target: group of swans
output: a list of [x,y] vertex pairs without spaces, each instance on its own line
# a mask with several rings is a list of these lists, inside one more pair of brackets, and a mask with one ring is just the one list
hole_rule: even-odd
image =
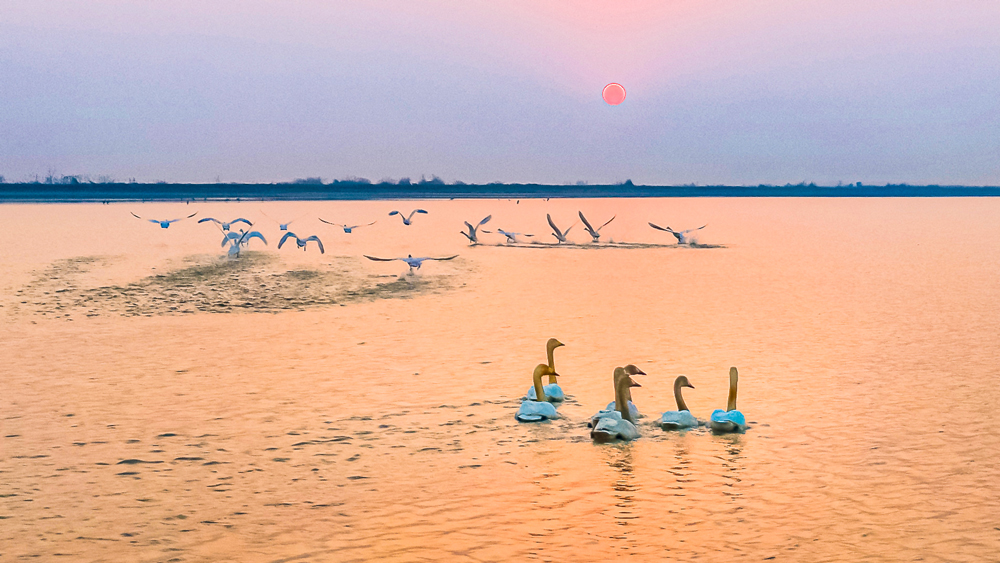
[[[669,232],[677,239],[677,245],[690,245],[695,242],[689,233],[705,228],[707,224],[697,228],[680,231],[675,231],[669,227],[662,227],[650,222],[649,224],[653,229]],[[580,210],[577,214],[583,223],[585,231],[591,236],[593,244],[599,244],[601,235],[599,231],[615,220],[615,215],[595,229]],[[546,214],[546,220],[551,230],[551,234],[556,240],[556,244],[571,243],[567,237],[574,224],[564,230],[559,228],[550,214]],[[470,245],[479,245],[477,229],[492,218],[491,214],[474,226],[466,220],[467,231],[460,231],[469,241]],[[481,233],[490,233],[495,232],[505,236],[507,245],[519,243],[517,236],[534,237],[534,234],[515,232],[499,228],[494,231],[482,229]]]
[[[641,436],[636,421],[641,415],[632,400],[631,388],[642,386],[632,376],[646,374],[632,363],[624,367],[615,367],[613,374],[614,400],[604,409],[592,416],[588,424],[591,429],[591,439],[600,443],[618,440],[633,440]],[[565,345],[552,337],[546,344],[548,364],[538,364],[533,371],[532,383],[515,417],[519,422],[537,422],[559,418],[555,404],[564,401],[565,394],[557,382],[558,375],[554,363],[554,349]],[[707,425],[716,433],[744,432],[747,427],[744,415],[736,407],[738,370],[733,366],[730,370],[730,387],[727,408],[714,410]],[[662,413],[659,425],[663,430],[682,430],[697,427],[706,424],[692,415],[682,395],[682,388],[695,388],[686,376],[682,375],[675,379],[673,388],[677,409]],[[543,384],[543,379],[549,377],[547,385]]]

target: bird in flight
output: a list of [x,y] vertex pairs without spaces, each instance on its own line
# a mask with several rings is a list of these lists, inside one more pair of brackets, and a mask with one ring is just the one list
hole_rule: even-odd
[[305,252],[308,241],[316,241],[322,255],[325,251],[322,241],[318,237],[314,235],[304,239],[300,238],[294,232],[287,232],[280,240],[278,246],[279,250],[285,242],[290,238],[294,238],[296,242],[297,247],[303,249]]
[[469,232],[461,231],[459,232],[466,237],[472,245],[479,244],[477,233],[477,229],[490,220],[492,216],[490,215],[483,219],[476,225],[474,226],[467,221],[464,222]]
[[362,226],[369,226],[375,224],[377,220],[367,224],[350,226],[343,224],[339,224],[327,221],[321,218],[318,218],[321,222],[343,228],[344,232],[348,234],[352,233],[352,229],[358,228]]
[[218,220],[214,218],[208,217],[210,218],[203,218],[198,221],[199,224],[207,221],[211,221],[220,226],[223,231],[230,231],[231,225],[239,222],[243,222],[248,226],[252,226],[252,223],[248,220],[244,218],[238,218],[228,222]]
[[582,213],[582,211],[578,212],[580,218],[583,222],[585,226],[585,230],[592,236],[592,243],[599,243],[600,234],[600,230],[614,220],[616,216],[614,216],[605,223],[596,229],[594,229]]
[[553,231],[553,236],[557,238],[557,244],[568,242],[566,236],[575,224],[571,226],[564,231],[560,231],[553,221],[550,215],[548,213],[546,216],[549,224]]
[[[192,218],[198,213],[196,212],[186,217],[176,218],[178,219],[165,220],[145,219],[152,223],[159,224],[160,227],[164,229],[169,228],[170,224],[188,218]],[[144,219],[133,212],[129,212],[136,218]]]
[[423,262],[427,260],[437,260],[442,261],[447,260],[451,260],[457,257],[459,255],[455,255],[448,257],[439,258],[429,257],[423,257],[415,258],[410,255],[404,258],[381,258],[365,255],[364,255],[367,259],[375,261],[393,261],[397,260],[405,262],[409,267],[409,274],[412,275],[416,273],[416,270],[419,270]]
[[261,210],[262,214],[269,219],[278,223],[279,229],[283,231],[287,231],[290,224],[298,219],[302,217],[302,216],[297,217],[287,222],[283,223],[277,220],[270,217],[265,213]]
[[243,231],[241,228],[240,233],[230,232],[224,233],[224,237],[220,246],[225,246],[228,242],[230,246],[227,254],[231,257],[238,258],[240,251],[243,246],[248,246],[251,239],[258,238],[263,241],[266,246],[268,244],[264,236],[259,231]]
[[414,209],[409,215],[404,217],[400,211],[394,210],[389,213],[388,216],[399,215],[402,220],[404,225],[410,225],[414,214],[420,213],[421,214],[428,214],[427,210],[419,209]]
[[[506,244],[518,243],[516,236],[533,237],[533,234],[529,234],[513,232],[509,232],[498,228],[496,232],[505,236],[506,238]],[[490,233],[493,231],[483,230],[481,231],[484,233]]]
[[708,225],[707,224],[697,228],[680,231],[675,231],[669,227],[661,227],[650,222],[648,223],[652,228],[671,233],[675,237],[677,238],[677,244],[683,245],[691,243],[687,234],[704,228]]

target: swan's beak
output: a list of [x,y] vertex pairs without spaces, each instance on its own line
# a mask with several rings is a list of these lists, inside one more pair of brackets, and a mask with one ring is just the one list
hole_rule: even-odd
[[688,383],[685,387],[694,389],[695,387],[689,383]]
[[642,369],[636,368],[636,374],[642,375],[646,375],[646,373],[641,370]]

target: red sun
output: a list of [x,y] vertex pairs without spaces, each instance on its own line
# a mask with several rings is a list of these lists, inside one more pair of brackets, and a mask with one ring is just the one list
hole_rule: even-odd
[[624,87],[617,83],[611,83],[604,87],[602,94],[604,101],[611,105],[619,105],[624,101],[626,94]]

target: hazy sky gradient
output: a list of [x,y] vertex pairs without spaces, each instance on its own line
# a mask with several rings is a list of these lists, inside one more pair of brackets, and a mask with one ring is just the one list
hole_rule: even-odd
[[[1000,2],[993,0],[868,1],[862,0],[455,1],[184,0],[3,0],[0,6],[0,173],[10,181],[48,172],[171,181],[276,181],[308,176],[373,178],[430,175],[473,182],[603,182],[737,184],[853,181],[1000,185]],[[629,94],[622,106],[610,107],[600,99],[607,82],[621,82]]]

